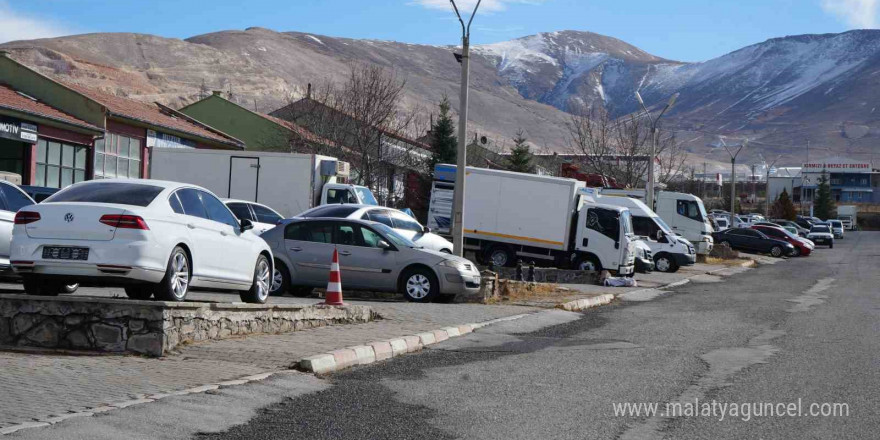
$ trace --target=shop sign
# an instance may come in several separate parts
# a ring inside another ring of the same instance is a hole
[[[147,130],[147,147],[154,148],[152,147],[161,148],[196,148],[196,143],[192,141],[152,130]]]
[[[37,143],[37,133],[38,127],[34,124],[28,123],[17,119],[5,117],[0,117],[0,138],[4,138],[31,143]]]
[[[869,162],[848,161],[844,160],[838,160],[836,161],[818,162],[803,164],[803,172],[810,173],[820,173],[824,171],[830,173],[834,172],[839,173],[872,173],[872,168]]]

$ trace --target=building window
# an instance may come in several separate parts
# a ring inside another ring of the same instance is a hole
[[[94,175],[95,179],[104,178],[141,178],[142,149],[140,139],[108,133],[105,139],[95,140],[95,164]]]
[[[861,178],[860,180],[860,184],[863,186],[867,186],[868,184],[868,179],[866,178]]]
[[[74,145],[40,139],[38,141],[35,161],[36,165],[36,170],[34,178],[34,185],[56,188],[63,188],[75,183],[86,180],[86,175],[88,147]]]
[[[833,185],[840,185],[841,183],[841,179],[837,178],[834,178],[830,179],[830,184]]]

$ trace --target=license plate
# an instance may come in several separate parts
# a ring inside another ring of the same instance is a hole
[[[45,259],[70,260],[78,260],[83,261],[88,260],[89,248],[77,247],[45,246],[47,247],[43,247],[42,258]]]

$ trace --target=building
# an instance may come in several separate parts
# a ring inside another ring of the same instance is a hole
[[[859,161],[839,157],[836,157],[804,164],[801,171],[801,185],[802,199],[807,202],[813,201],[821,176],[825,173],[831,188],[832,195],[837,202],[850,203],[880,203],[880,194],[878,194],[875,177],[879,172],[872,167],[871,162]]]
[[[23,184],[61,188],[83,180],[115,177],[134,178],[149,177],[149,150],[154,147],[243,149],[245,144],[237,139],[174,110],[158,104],[149,104],[73,84],[53,80],[13,60],[4,52],[0,52],[0,139],[0,171],[19,174]]]

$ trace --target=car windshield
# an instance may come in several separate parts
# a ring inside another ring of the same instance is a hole
[[[66,202],[89,203],[103,203],[128,205],[146,207],[165,189],[158,186],[136,183],[106,182],[90,182],[71,186],[55,194],[44,201],[44,203]]]
[[[383,224],[379,223],[375,223],[371,226],[380,232],[387,238],[391,241],[393,245],[400,247],[421,248],[410,240],[400,235],[389,227]]]
[[[671,229],[659,216],[654,216],[656,217],[652,217],[652,218],[655,222],[661,229],[664,233],[668,234],[672,234],[672,230]]]
[[[631,215],[630,211],[627,210],[622,212],[620,217],[623,228],[625,234],[632,235],[633,231]]]
[[[817,225],[812,227],[810,232],[825,233],[826,233],[830,232],[829,227],[824,225]]]
[[[354,188],[360,199],[362,200],[363,204],[374,205],[378,206],[378,203],[373,194],[368,188],[361,186],[355,186]]]
[[[837,221],[831,221],[830,223],[833,227],[837,227],[838,228],[842,226],[841,222]]]

